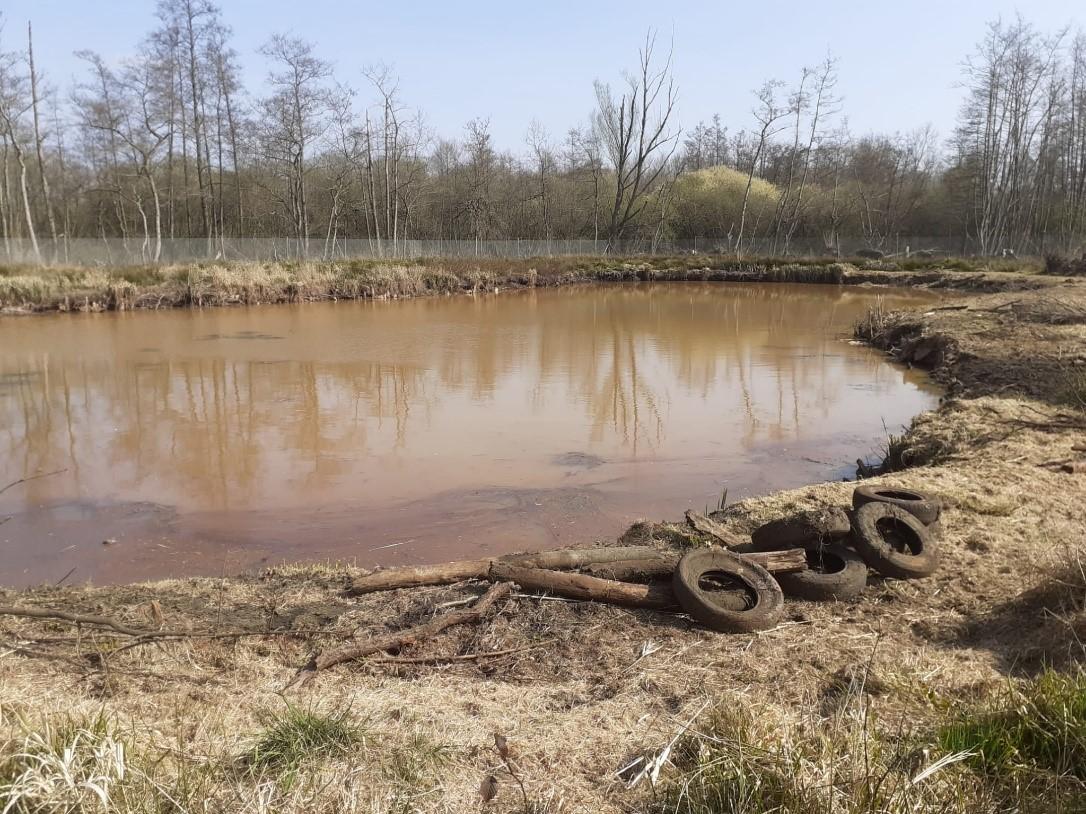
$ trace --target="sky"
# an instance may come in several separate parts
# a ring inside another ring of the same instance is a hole
[[[751,124],[752,91],[771,77],[794,83],[804,65],[816,65],[830,52],[839,59],[839,94],[853,134],[904,131],[930,124],[944,137],[950,133],[960,103],[960,64],[983,35],[987,21],[1021,14],[1042,30],[1086,27],[1086,4],[1079,0],[1031,0],[1029,4],[986,0],[951,0],[782,2],[778,0],[697,2],[591,1],[546,0],[531,3],[412,0],[398,3],[322,0],[219,0],[225,22],[232,28],[247,88],[256,93],[262,88],[267,68],[256,50],[273,33],[289,33],[315,42],[319,55],[333,63],[338,79],[361,89],[363,67],[381,62],[395,68],[405,104],[423,110],[427,124],[443,137],[460,135],[467,120],[488,117],[496,146],[521,153],[531,119],[539,119],[556,139],[586,120],[594,104],[593,80],[620,83],[623,70],[636,67],[638,50],[649,28],[656,30],[662,46],[674,43],[674,70],[679,92],[678,119],[685,131],[717,112],[733,132]],[[22,46],[27,19],[33,21],[36,62],[52,84],[64,88],[85,69],[72,52],[89,47],[113,63],[128,57],[155,23],[155,0],[3,0],[3,51]]]

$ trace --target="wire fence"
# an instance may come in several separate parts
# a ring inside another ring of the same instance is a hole
[[[681,240],[623,240],[609,247],[604,239],[418,240],[379,241],[374,239],[299,240],[294,238],[179,238],[163,240],[109,237],[105,238],[39,239],[36,246],[28,239],[6,239],[0,242],[0,261],[12,264],[106,266],[191,263],[213,261],[263,262],[313,260],[456,258],[518,258],[570,256],[716,254],[735,254],[728,240],[708,238]],[[847,257],[873,250],[862,238],[842,238],[839,245],[830,246],[818,239],[792,240],[786,250],[769,239],[744,240],[743,255],[838,256]],[[887,256],[968,255],[973,248],[960,238],[921,236],[901,236],[882,242],[877,251]]]

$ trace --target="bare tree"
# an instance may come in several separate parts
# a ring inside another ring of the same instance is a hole
[[[534,198],[540,202],[541,216],[541,237],[548,240],[551,238],[551,222],[548,195],[548,182],[555,169],[555,157],[546,128],[537,120],[533,119],[529,126],[526,142],[529,149],[536,186]]]
[[[287,211],[292,229],[303,256],[308,256],[310,229],[310,217],[307,187],[309,168],[307,163],[308,153],[312,146],[324,133],[329,105],[329,97],[326,82],[331,75],[331,66],[315,56],[312,45],[300,39],[275,34],[261,49],[261,53],[272,60],[278,69],[268,74],[273,93],[261,103],[265,120],[261,140],[266,158],[278,166],[285,182],[285,193],[279,197]]]
[[[597,81],[595,86],[597,103],[594,124],[611,164],[614,174],[615,192],[607,230],[607,251],[611,252],[643,212],[648,202],[648,195],[677,147],[679,132],[671,127],[677,96],[672,71],[672,51],[668,53],[661,66],[654,65],[656,37],[650,30],[639,53],[639,68],[636,74],[626,76],[626,91],[616,99],[609,85]]]
[[[38,75],[35,68],[32,29],[31,24],[28,20],[27,28],[29,79],[31,94],[32,117],[35,147],[38,168],[39,184],[42,195],[43,206],[46,212],[52,240],[55,248],[57,241],[57,227],[51,200],[49,184],[45,168],[44,139],[40,123],[39,106],[39,88]]]
[[[1043,181],[1043,164],[1038,161],[1039,147],[1055,126],[1055,102],[1060,95],[1050,92],[1052,83],[1060,82],[1058,59],[1065,32],[1045,38],[1020,18],[1013,24],[993,23],[978,52],[966,62],[967,96],[956,135],[960,161],[968,167],[972,189],[973,223],[980,252],[988,255],[998,248],[1026,239],[1032,227],[1038,190]]]
[[[5,148],[10,143],[19,171],[19,188],[27,234],[30,239],[35,258],[40,263],[42,258],[34,225],[29,192],[27,160],[21,141],[22,136],[21,127],[22,118],[33,106],[27,87],[27,78],[18,72],[18,58],[16,54],[0,52],[0,133],[5,137]]]
[[[787,109],[780,106],[776,99],[776,94],[782,83],[772,80],[765,83],[757,93],[758,104],[752,113],[760,126],[757,143],[751,157],[748,175],[741,206],[739,227],[735,239],[734,250],[738,258],[742,258],[743,246],[748,210],[749,199],[754,177],[760,160],[768,142],[779,130],[778,122],[788,113]]]

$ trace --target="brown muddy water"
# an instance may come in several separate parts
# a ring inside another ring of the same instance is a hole
[[[228,574],[281,561],[352,560],[363,566],[420,563],[613,538],[637,518],[670,518],[716,505],[725,486],[730,500],[850,474],[849,461],[876,454],[886,435],[937,403],[938,393],[920,374],[889,364],[880,353],[846,342],[851,324],[880,298],[890,308],[928,304],[931,294],[821,286],[676,283],[577,287],[474,297],[0,319],[0,487],[24,477],[65,470],[17,484],[0,495],[0,584],[23,585],[62,580],[113,583],[172,576]]]

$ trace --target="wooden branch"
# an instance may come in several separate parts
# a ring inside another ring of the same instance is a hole
[[[641,585],[608,580],[581,574],[575,574],[536,568],[531,568],[495,562],[490,571],[490,579],[512,582],[527,590],[543,591],[574,599],[609,603],[632,607],[666,609],[675,607],[676,603],[670,584],[660,585]]]
[[[185,636],[190,634],[174,631],[156,631],[134,628],[124,625],[109,617],[77,614],[61,610],[48,608],[20,607],[6,607],[0,606],[0,615],[6,615],[44,619],[54,619],[75,624],[85,624],[108,628],[125,635],[142,638],[180,636]]]
[[[502,562],[536,568],[574,568],[593,563],[649,558],[659,554],[657,549],[645,545],[561,550],[528,554],[507,555],[503,557],[459,561],[429,566],[412,566],[380,570],[356,580],[347,590],[347,595],[356,596],[381,591],[422,586],[451,584],[470,579],[485,580],[492,564]]]
[[[388,664],[392,665],[435,664],[461,662],[500,657],[539,648],[554,641],[553,638],[519,647],[493,651],[484,651],[467,654],[442,656],[397,657],[366,659],[365,664]]]
[[[455,611],[439,616],[427,623],[372,639],[367,642],[349,645],[330,652],[316,655],[307,666],[302,669],[288,685],[299,682],[306,683],[316,673],[342,663],[356,660],[375,653],[399,650],[403,647],[433,636],[449,627],[480,621],[501,601],[509,597],[513,588],[512,583],[499,583],[492,586],[472,607]]]
[[[67,471],[67,467],[54,471],[21,478],[8,484],[2,488],[0,488],[0,494],[2,494],[15,486],[29,481],[62,473]]]
[[[428,566],[391,568],[376,571],[355,581],[348,589],[346,593],[351,596],[358,596],[374,592],[422,586],[444,585],[472,579],[485,579],[493,558],[460,561]]]
[[[704,515],[689,509],[685,515],[688,522],[695,530],[713,537],[729,548],[734,548],[749,543],[749,540],[729,531],[720,524]]]

